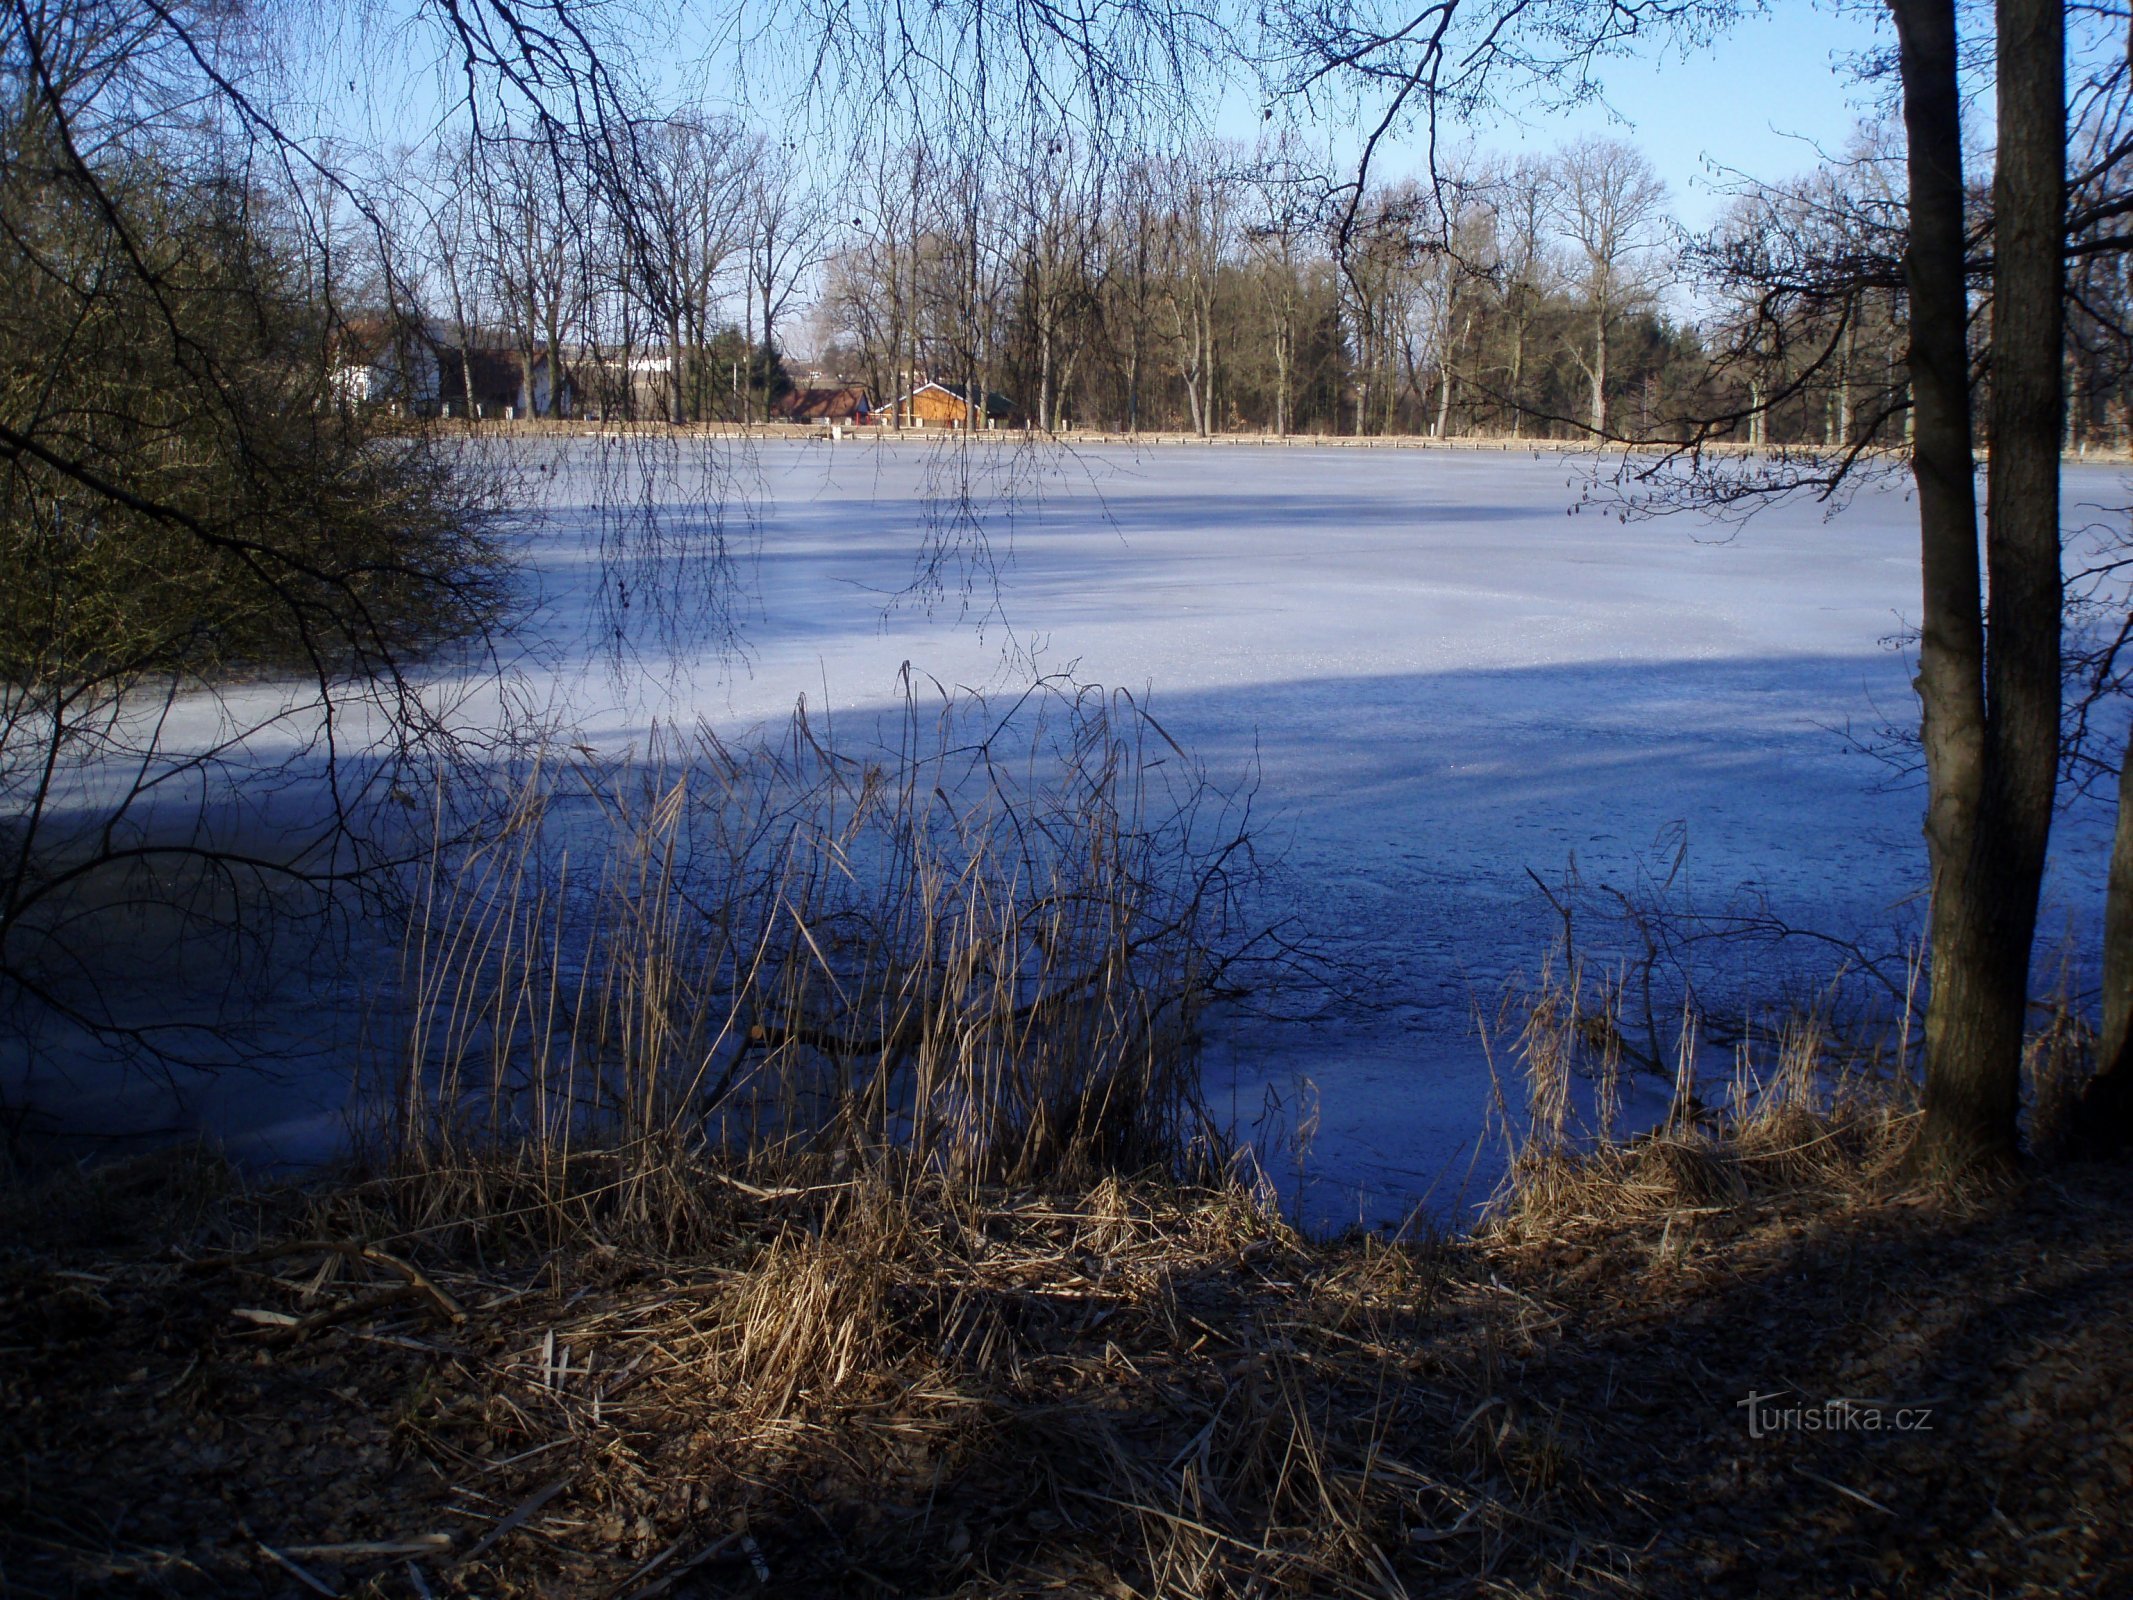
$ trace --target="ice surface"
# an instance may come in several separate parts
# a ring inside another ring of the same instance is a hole
[[[1750,888],[1789,916],[1848,936],[1902,921],[1921,881],[1920,797],[1844,734],[1916,715],[1903,654],[1885,643],[1917,615],[1916,513],[1900,485],[1867,490],[1840,513],[1787,504],[1733,530],[1685,516],[1628,524],[1579,503],[1590,464],[1553,454],[1258,447],[1034,450],[987,441],[970,448],[850,441],[721,448],[714,473],[665,469],[650,480],[610,448],[574,440],[540,463],[548,515],[527,538],[540,599],[519,662],[530,697],[585,742],[611,749],[700,716],[729,734],[785,716],[799,694],[855,729],[897,699],[899,671],[994,690],[1046,669],[1135,692],[1217,778],[1257,770],[1264,831],[1280,859],[1277,905],[1360,974],[1353,995],[1307,1026],[1241,1015],[1216,1020],[1209,1070],[1216,1103],[1248,1125],[1276,1100],[1289,1120],[1318,1107],[1309,1205],[1318,1217],[1393,1214],[1423,1195],[1447,1210],[1494,1175],[1490,1153],[1468,1175],[1489,1083],[1471,1015],[1507,972],[1536,965],[1556,922],[1526,872],[1624,883],[1686,836],[1685,884],[1715,902]],[[601,604],[598,500],[618,488],[698,532],[722,515],[732,555],[729,619],[705,604],[664,620],[641,586],[628,608]],[[2090,808],[2062,827],[2045,930],[2089,927],[2099,902],[2108,823]],[[2069,499],[2101,505],[2125,498],[2113,473],[2070,469]],[[914,590],[929,548],[947,554],[938,588]],[[478,691],[462,715],[491,715]],[[216,1115],[247,1121],[233,1096]]]

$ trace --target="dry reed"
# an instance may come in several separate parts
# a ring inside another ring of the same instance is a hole
[[[1507,1149],[1506,1175],[1491,1205],[1487,1228],[1497,1239],[1541,1238],[1571,1226],[1607,1226],[1632,1218],[1723,1209],[1778,1192],[1836,1200],[1867,1194],[1892,1171],[1916,1115],[1916,1086],[1908,1069],[1916,1019],[1909,1004],[1865,1027],[1836,1028],[1831,1021],[1834,980],[1806,1007],[1785,1010],[1731,1040],[1729,1071],[1721,1084],[1704,1083],[1703,1023],[1691,997],[1683,1001],[1665,1114],[1634,1131],[1624,1126],[1623,982],[1590,980],[1579,960],[1552,951],[1531,983],[1510,988],[1489,1040],[1513,1032],[1511,1057],[1526,1085],[1522,1115],[1514,1117],[1500,1088],[1495,1112]]]
[[[531,1206],[566,1214],[596,1194],[602,1217],[669,1228],[688,1213],[680,1169],[709,1161],[742,1186],[775,1188],[879,1171],[981,1184],[1076,1178],[1221,1160],[1198,1092],[1197,1027],[1203,1008],[1266,970],[1245,917],[1255,864],[1247,798],[1217,790],[1132,698],[1048,679],[1003,708],[969,696],[925,708],[908,694],[897,748],[852,754],[802,704],[780,740],[736,748],[704,730],[629,763],[547,759],[523,774],[507,826],[478,849],[439,852],[416,899],[382,1104],[392,1107],[371,1145],[384,1167],[425,1192],[432,1217]]]

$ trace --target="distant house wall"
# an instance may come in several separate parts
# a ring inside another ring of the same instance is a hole
[[[388,406],[418,414],[498,419],[577,414],[587,386],[580,378],[588,375],[597,405],[607,364],[582,349],[566,349],[563,361],[554,363],[546,350],[535,351],[529,366],[521,349],[492,344],[457,345],[421,325],[372,318],[355,320],[331,334],[327,373],[330,392],[339,403],[354,406]]]
[[[570,414],[576,410],[575,386],[567,369],[559,375],[553,370],[546,354],[536,358],[533,370],[531,401],[531,415]],[[556,397],[559,378],[562,404],[558,407],[550,404]]]
[[[376,324],[360,324],[344,330],[337,336],[328,375],[331,392],[340,403],[351,406],[394,407],[420,414],[434,413],[438,407],[440,377],[437,351],[419,332]]]
[[[671,411],[672,399],[669,357],[662,355],[630,355],[586,351],[571,364],[577,400],[588,413],[609,420],[666,418]]]
[[[961,386],[929,382],[916,387],[900,404],[906,419],[927,426],[963,427],[971,423],[973,410]],[[1023,425],[1021,414],[1006,397],[988,392],[976,410],[979,427],[1014,427]]]
[[[545,351],[534,356],[530,378],[521,354],[515,350],[484,348],[466,349],[445,348],[438,353],[440,404],[448,415],[488,418],[522,418],[549,415],[556,379]],[[561,376],[564,411],[576,410],[576,385],[567,369]]]
[[[970,409],[963,398],[936,384],[927,384],[914,391],[907,400],[906,416],[929,426],[962,426],[969,419]]]

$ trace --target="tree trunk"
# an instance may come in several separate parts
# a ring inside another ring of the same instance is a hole
[[[1523,374],[1527,336],[1527,325],[1524,316],[1514,318],[1514,340],[1510,373],[1511,425],[1511,438],[1515,440],[1522,438],[1523,406]]]
[[[1206,276],[1195,297],[1199,359],[1204,390],[1200,433],[1204,436],[1211,434],[1218,425],[1216,402],[1218,375],[1213,309],[1217,266],[1211,258],[1206,268]]]
[[[679,317],[670,317],[667,324],[670,403],[670,421],[675,424],[686,422],[682,332]]]
[[[2064,7],[2059,0],[1999,0],[1999,140],[1994,189],[1996,268],[1988,489],[1987,583],[1990,600],[1987,695],[1995,748],[1993,808],[2008,863],[2007,980],[2025,1002],[2036,914],[2056,796],[2063,694],[2062,643],[2064,600],[2060,505],[2061,445],[2064,412],[2065,196],[2066,135]]]
[[[549,376],[548,416],[560,418],[567,416],[574,408],[565,391],[561,328],[557,319],[552,313],[547,320],[545,345]]]
[[[1931,984],[1925,1030],[1925,1114],[1909,1167],[1915,1176],[1938,1178],[2009,1163],[2015,1155],[2028,975],[2057,762],[2061,607],[2058,508],[2063,143],[2063,32],[2055,0],[2000,0],[1994,372],[1986,568],[1992,595],[1989,653],[1978,558],[1968,360],[1957,40],[1953,0],[1890,0],[1898,27],[1910,188],[1911,375],[1924,585],[1919,681],[1928,787],[1926,828],[1933,890]]]
[[[1847,329],[1845,349],[1841,364],[1837,414],[1838,437],[1834,442],[1840,448],[1847,448],[1851,445],[1854,422],[1852,375],[1857,346],[1857,324],[1855,319]]]
[[[1595,314],[1594,355],[1591,366],[1590,413],[1592,430],[1596,436],[1605,437],[1608,423],[1606,390],[1607,376],[1609,309],[1604,298],[1599,303]]]
[[[1044,314],[1041,296],[1039,302],[1039,390],[1036,414],[1039,427],[1048,430],[1051,426],[1052,392],[1052,332],[1049,320]]]
[[[2097,1058],[2106,1073],[2119,1069],[2133,1015],[2133,782],[2129,782],[2129,772],[2133,772],[2133,740],[2129,740],[2127,753],[2122,757],[2113,852],[2109,872],[2105,924],[2102,1031]]]
[[[1925,1030],[1928,1122],[1964,1135],[1982,1151],[2002,1148],[1996,1136],[2007,1029],[1988,980],[1987,886],[1979,880],[1979,842],[1986,747],[1981,608],[1969,383],[1963,333],[1968,321],[1963,272],[1963,207],[1956,32],[1952,0],[1890,0],[1897,25],[1908,149],[1909,232],[1904,265],[1910,296],[1913,470],[1919,493],[1923,587],[1919,690],[1928,788],[1926,831],[1932,892],[1931,984]]]
[[[2084,392],[2082,387],[2083,373],[2078,353],[2070,348],[2067,355],[2067,409],[2065,439],[2065,450],[2072,454],[2085,454],[2085,443],[2083,411]]]
[[[1290,347],[1292,336],[1290,319],[1286,316],[1277,324],[1275,347],[1277,374],[1275,417],[1275,429],[1278,436],[1285,436],[1291,431],[1290,382]]]
[[[771,414],[773,371],[771,360],[773,306],[773,286],[771,280],[771,265],[766,242],[765,270],[761,284],[762,338],[761,348],[764,362],[764,389],[761,421],[768,424]]]
[[[2084,1090],[2076,1126],[2076,1151],[2091,1155],[2117,1153],[2133,1142],[2133,1060],[2126,1047],[2133,1030],[2133,737],[2129,740],[2121,761],[2114,845],[2109,869],[2103,941],[2102,1027],[2096,1050],[2096,1074]]]
[[[1054,416],[1051,431],[1063,432],[1067,425],[1067,397],[1071,390],[1080,351],[1078,347],[1070,347],[1061,369],[1060,378],[1054,398]]]
[[[983,332],[985,320],[980,304],[981,246],[976,202],[970,204],[968,242],[963,288],[964,315],[972,333],[968,348],[965,373],[966,427],[973,431],[988,426],[989,413],[981,416],[978,407],[989,402],[991,383],[988,355]]]

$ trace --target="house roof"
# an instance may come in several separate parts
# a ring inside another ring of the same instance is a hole
[[[327,333],[327,348],[330,359],[340,363],[361,364],[376,363],[397,352],[403,357],[429,342],[420,323],[380,314],[351,317],[330,327]]]
[[[774,414],[795,421],[810,421],[842,418],[856,414],[862,409],[872,409],[871,395],[864,383],[832,387],[813,387],[791,390],[778,397],[772,407]]]

